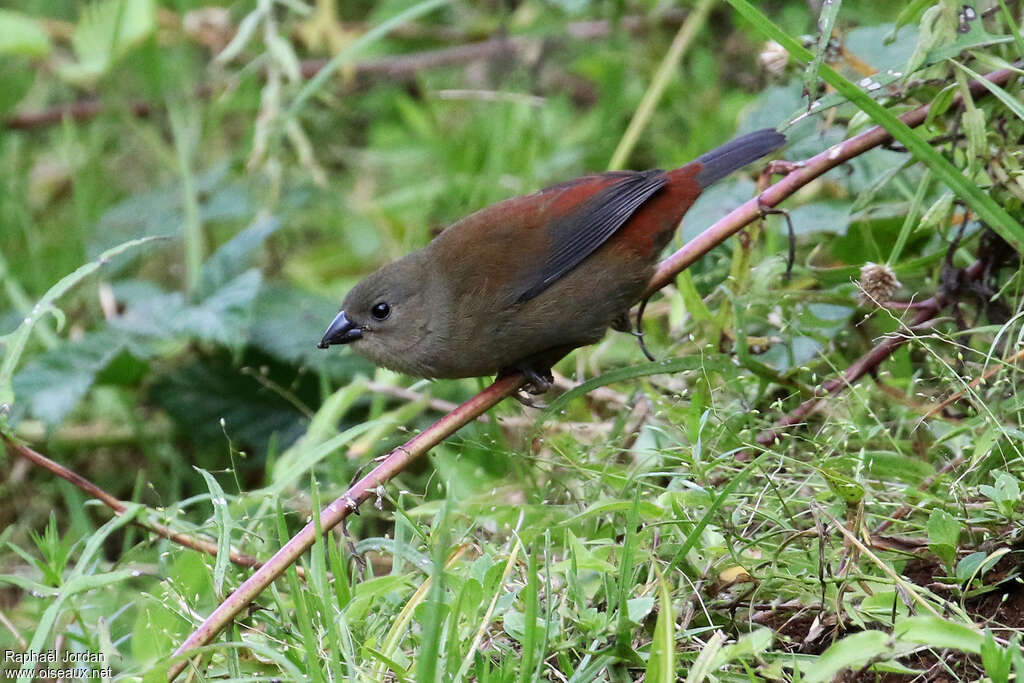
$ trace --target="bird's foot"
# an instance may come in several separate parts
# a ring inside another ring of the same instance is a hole
[[[512,397],[518,402],[525,407],[541,410],[545,409],[547,405],[536,401],[531,398],[529,394],[522,390],[512,393]]]
[[[540,371],[530,368],[509,367],[499,372],[498,378],[519,372],[526,380],[523,386],[512,395],[518,402],[527,407],[542,409],[547,406],[536,402],[530,397],[546,393],[553,385],[554,379],[550,369]]]
[[[762,174],[767,185],[771,177],[776,175],[785,176],[805,166],[804,162],[795,162],[783,160],[772,160],[767,163]]]
[[[541,395],[550,390],[553,385],[554,379],[550,369],[547,369],[539,372],[531,368],[522,369],[522,373],[528,382],[523,386],[523,391],[531,395]]]

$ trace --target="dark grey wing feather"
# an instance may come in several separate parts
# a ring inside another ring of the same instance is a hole
[[[515,301],[521,303],[535,297],[593,253],[623,226],[641,205],[668,182],[666,174],[658,169],[643,172],[615,174],[622,176],[622,180],[595,193],[570,214],[558,220],[550,228],[552,235],[551,250],[546,261],[529,280],[527,289]]]

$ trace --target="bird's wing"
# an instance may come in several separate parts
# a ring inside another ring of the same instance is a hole
[[[642,172],[629,172],[592,176],[551,188],[541,192],[561,191],[571,207],[563,214],[550,218],[546,230],[551,240],[546,260],[527,277],[516,303],[521,303],[535,297],[579,264],[615,234],[651,196],[668,183],[667,175],[659,169]],[[606,183],[609,179],[613,182],[587,196],[593,189],[592,182]],[[582,194],[586,198],[571,204],[576,194]],[[553,212],[563,201],[553,203]]]

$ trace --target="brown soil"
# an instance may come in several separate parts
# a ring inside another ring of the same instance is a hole
[[[967,612],[978,626],[990,628],[997,632],[1007,629],[1024,629],[1024,550],[1017,549],[1002,558],[985,576],[985,584],[996,588],[987,593],[969,598],[963,603]],[[985,674],[979,657],[952,650],[940,651],[922,650],[901,659],[903,665],[921,672],[917,675],[881,674],[864,670],[846,673],[838,679],[845,682],[912,683],[942,683],[978,679]],[[764,616],[757,622],[775,631],[782,649],[809,654],[820,654],[836,640],[853,631],[837,631],[834,615],[823,616],[819,620],[817,611],[807,610],[799,613],[781,611]],[[943,567],[931,558],[912,559],[901,574],[918,586],[931,586],[942,580],[946,573]]]

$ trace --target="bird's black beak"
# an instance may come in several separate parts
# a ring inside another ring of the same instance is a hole
[[[323,337],[316,347],[325,349],[332,345],[337,345],[350,343],[362,338],[363,333],[359,326],[351,321],[342,309],[336,316],[327,329]]]

